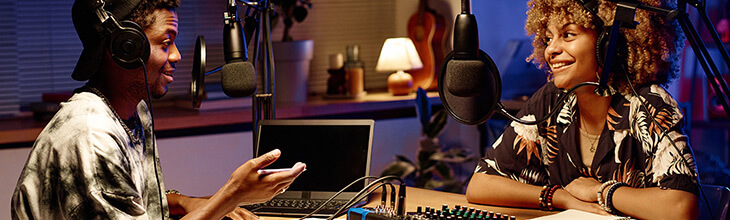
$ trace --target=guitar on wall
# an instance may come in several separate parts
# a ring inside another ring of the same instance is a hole
[[[431,12],[427,11],[427,0],[419,0],[419,6],[417,12],[410,17],[408,24],[408,36],[413,42],[424,66],[420,69],[409,71],[413,79],[413,89],[415,90],[420,87],[427,90],[433,86],[435,88],[437,84],[435,83],[438,76],[436,75],[434,53],[432,46],[432,42],[434,37],[436,26],[436,18]]]
[[[444,59],[447,54],[445,49],[446,37],[446,22],[443,16],[439,14],[433,9],[428,6],[428,1],[425,1],[426,3],[425,7],[427,12],[428,11],[433,14],[435,18],[435,29],[434,36],[432,40],[432,45],[434,56],[434,71],[440,71],[441,65]],[[430,91],[434,91],[438,89],[438,72],[434,76],[433,82],[431,84],[426,90]]]

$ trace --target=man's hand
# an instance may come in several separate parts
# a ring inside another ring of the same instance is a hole
[[[597,202],[597,192],[601,185],[602,184],[595,179],[586,177],[581,177],[574,180],[565,187],[564,189],[573,196],[580,200],[587,202]]]
[[[184,215],[186,213],[191,212],[196,209],[204,206],[208,200],[207,198],[194,198],[180,195],[176,195],[181,197],[179,201],[180,206],[185,212],[180,214]],[[260,218],[246,209],[238,207],[224,216],[228,218],[234,220],[259,220]]]
[[[259,157],[249,160],[234,171],[225,187],[232,187],[235,196],[231,198],[238,200],[238,206],[243,205],[259,203],[267,201],[286,190],[293,181],[297,177],[305,170],[306,166],[304,163],[298,163],[293,166],[291,170],[287,171],[268,174],[259,174],[257,171],[269,165],[275,161],[280,157],[281,153],[278,149],[276,149]]]
[[[267,201],[286,190],[294,180],[297,177],[305,170],[306,166],[304,163],[297,163],[288,171],[279,172],[268,174],[259,174],[257,171],[269,165],[275,161],[280,157],[281,152],[277,149],[258,157],[250,160],[239,167],[233,172],[230,178],[221,189],[212,196],[201,208],[197,208],[183,217],[183,219],[219,219],[224,216],[237,215],[246,219],[258,219],[255,215],[238,207],[243,205],[261,203]]]

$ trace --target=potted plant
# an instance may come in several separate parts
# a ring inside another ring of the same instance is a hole
[[[282,17],[284,25],[284,31],[283,36],[281,41],[283,42],[294,41],[289,32],[290,28],[294,25],[294,21],[301,22],[305,19],[308,14],[308,9],[311,9],[312,5],[310,0],[272,0],[272,3],[276,5],[276,10],[274,14],[273,13],[272,23],[277,23],[279,17]]]
[[[407,185],[422,188],[461,193],[465,184],[457,179],[452,168],[452,164],[457,164],[471,161],[476,158],[461,148],[452,148],[448,149],[440,144],[438,137],[444,130],[447,120],[447,113],[442,109],[432,113],[432,108],[425,91],[419,87],[417,91],[417,96],[415,100],[416,104],[417,117],[421,125],[422,134],[419,141],[420,144],[417,153],[417,159],[416,164],[403,155],[396,155],[395,161],[388,165],[381,174],[381,176],[392,175],[399,176],[405,180]]]
[[[312,5],[310,0],[272,0],[276,10],[272,15],[272,25],[276,25],[279,19],[283,20],[284,26],[283,36],[280,42],[273,42],[272,47],[274,53],[276,77],[276,97],[277,103],[297,104],[306,102],[308,92],[307,83],[309,74],[310,64],[313,57],[313,40],[294,40],[290,34],[290,30],[294,23],[304,21],[308,14],[308,9],[311,9]]]

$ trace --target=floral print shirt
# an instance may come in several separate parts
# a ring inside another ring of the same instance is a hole
[[[502,135],[486,153],[485,157],[479,161],[475,172],[504,176],[520,182],[537,185],[557,184],[563,186],[580,177],[592,177],[601,182],[616,180],[636,188],[657,187],[681,190],[698,194],[695,163],[688,141],[682,130],[683,116],[674,99],[662,88],[656,85],[649,85],[638,89],[639,96],[616,94],[612,97],[604,127],[590,169],[582,161],[579,146],[579,112],[575,94],[571,94],[562,103],[557,103],[559,111],[544,122],[537,125],[525,125],[513,122],[508,125]],[[564,92],[552,83],[548,83],[535,93],[516,116],[521,119],[533,121],[546,115]],[[652,115],[657,123],[652,122]]]
[[[153,151],[150,112],[143,100],[137,105],[138,129],[129,128],[144,133],[136,136],[142,137],[133,141],[115,114],[99,96],[88,92],[82,92],[74,95],[68,102],[62,103],[61,108],[46,126],[36,140],[16,186],[12,199],[11,213],[12,219],[168,219],[168,209],[165,194],[160,191],[164,189],[159,163],[154,164],[158,157]]]

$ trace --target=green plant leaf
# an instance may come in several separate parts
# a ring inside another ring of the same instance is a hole
[[[411,160],[404,156],[400,155],[396,155],[395,157],[396,161],[401,161],[409,163],[413,165],[415,165]]]
[[[418,165],[420,169],[421,170],[425,172],[425,170],[434,165],[437,161],[433,160],[430,159],[432,155],[435,152],[423,151],[418,151]]]
[[[434,153],[429,159],[432,160],[445,162],[450,163],[462,163],[476,160],[478,158],[475,156],[470,154],[463,149],[459,148],[452,148],[447,151],[443,152]]]
[[[453,178],[453,174],[451,168],[444,163],[437,163],[434,167],[435,174],[440,177],[444,180],[452,180]]]
[[[448,117],[447,112],[442,109],[437,111],[436,111],[430,119],[428,124],[424,127],[424,134],[425,134],[429,137],[434,138],[441,134],[441,133],[444,129],[447,122]]]
[[[433,153],[431,152],[435,152],[441,148],[441,146],[439,143],[438,138],[433,138],[423,135],[419,138],[419,151],[428,152]]]

